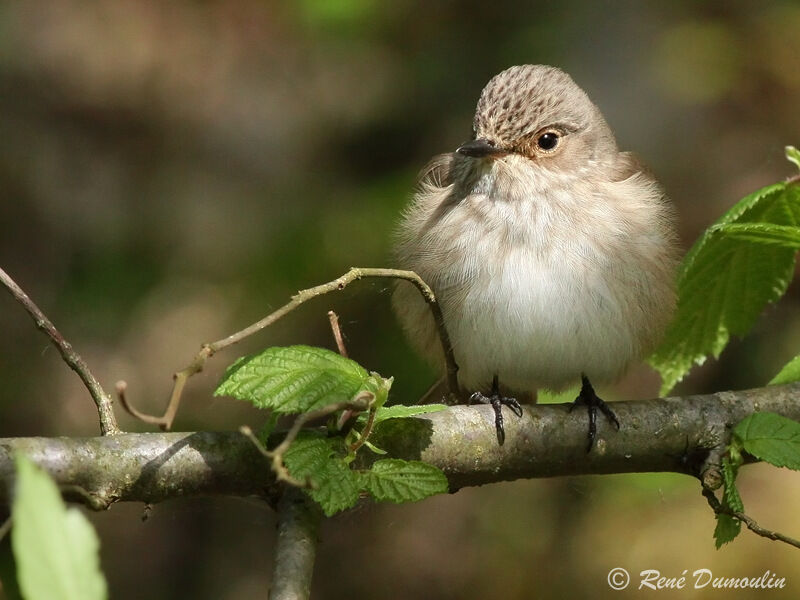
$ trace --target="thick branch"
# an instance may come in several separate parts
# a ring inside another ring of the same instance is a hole
[[[310,586],[312,577],[321,518],[321,511],[304,493],[297,489],[287,489],[278,505],[278,534],[269,600],[304,600],[310,597]]]
[[[451,490],[505,480],[569,475],[669,471],[698,475],[708,454],[728,441],[730,427],[754,411],[772,411],[800,421],[800,383],[750,390],[689,397],[614,403],[622,427],[618,433],[600,421],[597,446],[589,453],[585,451],[587,419],[584,411],[567,412],[567,405],[526,406],[523,417],[508,419],[506,445],[497,446],[492,408],[488,406],[457,406],[418,418],[383,421],[371,440],[397,458],[424,460],[441,468],[448,476]],[[252,442],[239,433],[203,433],[126,434],[95,438],[0,438],[0,494],[6,494],[13,470],[12,453],[21,451],[48,470],[62,486],[77,486],[89,496],[97,509],[118,500],[156,502],[175,497],[212,494],[277,496],[279,492],[269,465]],[[359,458],[374,460],[372,453],[361,451]]]

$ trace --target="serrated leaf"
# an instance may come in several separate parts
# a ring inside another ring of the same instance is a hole
[[[793,146],[790,145],[785,147],[785,153],[786,157],[789,161],[793,163],[800,169],[800,150]]]
[[[427,405],[394,405],[389,407],[383,406],[377,410],[374,420],[374,425],[383,421],[394,418],[406,418],[441,411],[447,409],[447,406],[442,404],[429,404]],[[361,422],[366,420],[366,415],[362,415],[358,418]]]
[[[800,381],[800,354],[788,362],[769,383],[769,385],[775,385],[786,384],[798,381]]]
[[[419,461],[406,461],[398,459],[383,459],[374,463],[371,469],[364,474],[364,486],[375,499],[381,501],[389,501],[397,503],[417,501],[436,494],[448,492],[448,482],[443,472],[435,466]]]
[[[717,522],[714,533],[715,543],[717,549],[736,538],[739,534],[741,530],[741,522],[737,519],[726,514],[721,513],[717,513],[716,518]]]
[[[359,390],[370,375],[358,363],[326,349],[299,345],[287,347],[273,347],[255,355],[238,360],[229,367],[214,395],[229,395],[252,403],[259,408],[270,408],[279,413],[295,413],[308,412],[333,403],[349,401]]]
[[[734,464],[725,456],[722,461],[722,471],[724,486],[722,506],[736,512],[744,512],[744,506],[735,483],[738,470],[738,464]],[[722,545],[731,541],[737,537],[741,530],[741,522],[737,519],[726,514],[717,513],[716,518],[717,522],[714,533],[716,549],[719,549]]]
[[[800,246],[800,227],[785,225],[777,225],[769,223],[732,223],[713,227],[713,230],[730,238],[745,241],[782,247],[797,250]]]
[[[11,542],[16,562],[19,585],[26,600],[101,600],[107,598],[107,587],[99,565],[99,542],[94,530],[84,515],[74,508],[67,509],[56,486],[48,475],[23,456],[17,455],[15,459],[17,477],[12,511],[13,523]]]
[[[323,433],[304,431],[290,444],[284,455],[284,462],[292,475],[299,479],[309,477],[313,478],[318,473],[323,472],[325,463],[333,456],[334,450]]]
[[[738,467],[732,464],[729,459],[723,457],[722,464],[722,470],[724,485],[724,491],[723,495],[725,506],[736,512],[743,512],[744,508],[742,500],[735,483]]]
[[[787,467],[794,470],[800,470],[800,423],[774,413],[762,412],[750,415],[739,423],[733,430],[733,434],[737,442],[743,447],[745,451],[759,459],[779,467]]]
[[[325,514],[329,516],[353,506],[359,498],[359,478],[340,457],[336,456],[333,444],[342,440],[330,440],[321,435],[308,433],[296,439],[290,446],[284,456],[284,461],[292,476],[299,479],[311,478],[315,488],[305,490],[322,508]]]
[[[700,237],[682,262],[678,280],[678,305],[676,313],[662,343],[649,360],[662,376],[661,394],[666,395],[688,372],[694,364],[702,364],[708,356],[718,357],[727,344],[731,335],[743,336],[747,333],[766,305],[777,300],[783,295],[794,272],[795,249],[786,247],[743,240],[726,234],[722,229],[724,225],[762,223],[795,227],[800,223],[800,186],[787,183],[780,183],[762,189],[742,199]]]

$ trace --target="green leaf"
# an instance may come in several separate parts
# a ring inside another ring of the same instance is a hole
[[[325,514],[329,516],[353,506],[359,498],[359,477],[347,465],[342,458],[335,456],[334,444],[342,441],[328,439],[319,434],[309,432],[300,436],[292,443],[284,456],[284,461],[292,476],[299,479],[310,478],[315,488],[305,490],[322,508]]]
[[[359,391],[365,391],[371,393],[375,399],[369,405],[377,408],[382,407],[388,399],[389,392],[393,383],[393,377],[387,378],[383,378],[379,373],[371,372],[367,378],[363,382]]]
[[[722,463],[722,470],[724,485],[724,493],[723,497],[725,506],[736,512],[743,512],[744,508],[742,500],[735,483],[738,472],[738,465],[733,465],[728,458],[723,458]]]
[[[800,380],[800,354],[786,364],[780,371],[769,383],[771,385],[787,384]]]
[[[741,522],[737,519],[726,514],[718,513],[716,516],[717,524],[714,532],[715,544],[718,550],[721,546],[731,541],[737,537],[741,530]]]
[[[12,546],[18,570],[19,585],[26,600],[97,600],[107,598],[106,583],[99,566],[99,541],[91,525],[81,512],[73,508],[67,509],[56,486],[48,475],[23,456],[17,455],[15,459],[17,476],[12,512],[13,517]]]
[[[257,434],[257,438],[266,448],[269,444],[269,438],[274,431],[281,415],[275,411],[270,411],[269,415],[266,421],[259,430]]]
[[[793,163],[800,169],[800,151],[795,147],[790,145],[785,147],[785,153],[786,157],[789,161]]]
[[[357,393],[370,375],[358,363],[325,349],[299,345],[287,347],[273,347],[255,355],[238,360],[229,367],[214,395],[229,395],[252,403],[259,408],[270,408],[279,413],[293,413],[308,412],[333,403],[348,401]]]
[[[388,407],[382,407],[377,410],[374,420],[374,424],[390,419],[397,418],[406,418],[429,413],[438,412],[447,409],[447,406],[442,404],[429,404],[427,405],[395,405]],[[362,414],[359,418],[360,421],[365,421],[367,416]]]
[[[684,259],[678,278],[678,305],[675,317],[662,343],[649,360],[662,376],[661,394],[666,395],[686,374],[694,364],[702,364],[709,355],[718,357],[727,344],[731,335],[743,336],[748,332],[766,305],[777,300],[783,295],[794,272],[795,248],[746,240],[726,233],[723,228],[732,224],[768,224],[796,227],[800,224],[800,186],[787,183],[780,183],[762,189],[742,199],[701,236]],[[749,234],[754,237],[765,237],[765,232],[751,228]]]
[[[443,472],[435,466],[419,461],[406,461],[398,459],[384,459],[374,463],[371,469],[364,474],[364,486],[377,501],[389,501],[397,503],[417,501],[436,494],[448,492],[448,482]]]
[[[376,454],[381,455],[385,455],[389,453],[381,448],[380,448],[369,441],[368,440],[364,442],[364,444],[369,450]]]
[[[761,412],[750,415],[739,423],[734,429],[733,434],[736,441],[745,451],[759,459],[779,467],[787,467],[794,470],[800,470],[800,423],[774,413]]]
[[[722,471],[724,487],[722,506],[736,512],[744,512],[744,506],[735,484],[735,480],[738,472],[738,464],[733,463],[727,457],[722,459]],[[716,547],[718,549],[723,545],[731,541],[737,537],[741,530],[741,522],[737,519],[726,514],[717,513],[716,516],[717,523],[714,534]]]
[[[777,225],[766,223],[735,223],[715,226],[712,230],[734,239],[763,244],[779,246],[796,250],[800,247],[800,228],[795,226]]]

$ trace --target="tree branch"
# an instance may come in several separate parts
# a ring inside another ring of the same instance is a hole
[[[613,403],[621,424],[619,433],[599,422],[598,441],[591,453],[585,451],[587,420],[582,410],[568,414],[568,405],[543,405],[524,407],[523,417],[509,422],[505,446],[497,446],[493,410],[488,406],[458,406],[412,419],[393,419],[381,423],[371,438],[395,458],[424,460],[441,468],[448,477],[451,492],[463,487],[521,478],[636,472],[677,472],[698,476],[708,454],[728,442],[731,427],[755,411],[770,411],[800,421],[800,383],[733,392],[675,398]],[[73,497],[98,509],[117,501],[159,502],[173,497],[215,494],[258,495],[273,501],[282,493],[267,461],[249,439],[237,432],[130,434],[93,438],[0,438],[0,496],[7,494],[13,474],[13,452],[22,452],[48,471],[61,486],[76,486],[85,492]],[[358,461],[376,460],[371,453],[361,452]]]
[[[306,495],[296,488],[289,488],[282,496],[278,506],[278,534],[269,600],[305,600],[309,597],[321,517],[321,511]]]
[[[88,390],[97,407],[102,435],[112,435],[120,433],[112,405],[112,399],[103,389],[101,385],[91,372],[82,358],[35,303],[4,270],[0,269],[0,282],[24,308],[35,322],[36,327],[46,334],[57,349],[68,366],[77,373]]]

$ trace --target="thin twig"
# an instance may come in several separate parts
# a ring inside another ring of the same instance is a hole
[[[248,426],[242,426],[239,431],[257,447],[261,454],[272,461],[272,469],[279,481],[283,481],[293,486],[303,488],[313,488],[314,484],[310,479],[300,480],[291,475],[285,465],[284,458],[286,452],[297,437],[303,427],[307,422],[324,417],[344,409],[359,411],[367,410],[374,399],[374,393],[363,391],[355,396],[352,400],[331,404],[311,412],[298,415],[281,443],[273,451],[267,450]]]
[[[313,483],[308,477],[304,480],[300,480],[293,477],[283,463],[282,457],[278,458],[275,453],[268,450],[255,435],[249,426],[241,426],[239,430],[241,434],[248,438],[263,456],[271,460],[272,469],[275,474],[278,481],[283,481],[293,486],[301,488],[308,488],[313,487]]]
[[[204,344],[199,352],[188,366],[174,374],[175,383],[164,415],[160,417],[149,416],[146,422],[158,425],[161,429],[166,431],[170,429],[179,405],[183,389],[189,377],[201,371],[209,358],[219,351],[237,343],[269,326],[307,301],[318,296],[343,289],[352,282],[365,278],[391,278],[409,281],[416,287],[431,309],[437,328],[445,356],[448,386],[450,395],[459,397],[458,369],[449,336],[446,330],[441,309],[431,288],[413,271],[379,268],[351,268],[347,273],[332,281],[310,288],[302,290],[295,294],[288,303],[255,323],[227,337],[211,343]],[[135,414],[129,410],[134,417],[141,418],[142,413],[137,410]],[[131,406],[128,400],[126,410]]]
[[[780,541],[800,549],[800,541],[775,531],[769,530],[759,525],[755,520],[743,513],[732,510],[722,505],[711,489],[704,487],[703,493],[709,505],[715,513],[728,515],[744,523],[751,531],[760,536],[775,541]]]
[[[88,390],[97,407],[102,435],[113,435],[121,432],[118,426],[113,410],[111,397],[104,391],[101,385],[90,371],[88,366],[81,357],[47,317],[31,299],[5,271],[0,268],[0,282],[25,309],[34,321],[37,328],[46,334],[58,350],[66,364],[77,373]]]
[[[339,323],[338,315],[332,310],[328,310],[328,315],[332,331],[337,348],[341,356],[347,358],[348,355]],[[342,431],[348,422],[352,426],[351,420],[357,411],[350,409],[345,409],[340,416],[336,425],[338,430]]]
[[[373,407],[368,414],[367,421],[363,429],[360,433],[359,439],[349,447],[351,453],[357,452],[366,442],[372,430],[377,410]]]
[[[341,356],[347,358],[348,354],[344,342],[342,333],[340,328],[338,315],[333,310],[329,310],[327,314],[329,319],[334,339],[336,343],[337,349]]]
[[[129,403],[126,396],[127,384],[124,380],[119,380],[115,386],[118,399],[125,410],[134,417],[144,422],[151,424],[160,425],[161,423],[161,418],[146,414],[141,412]]]

